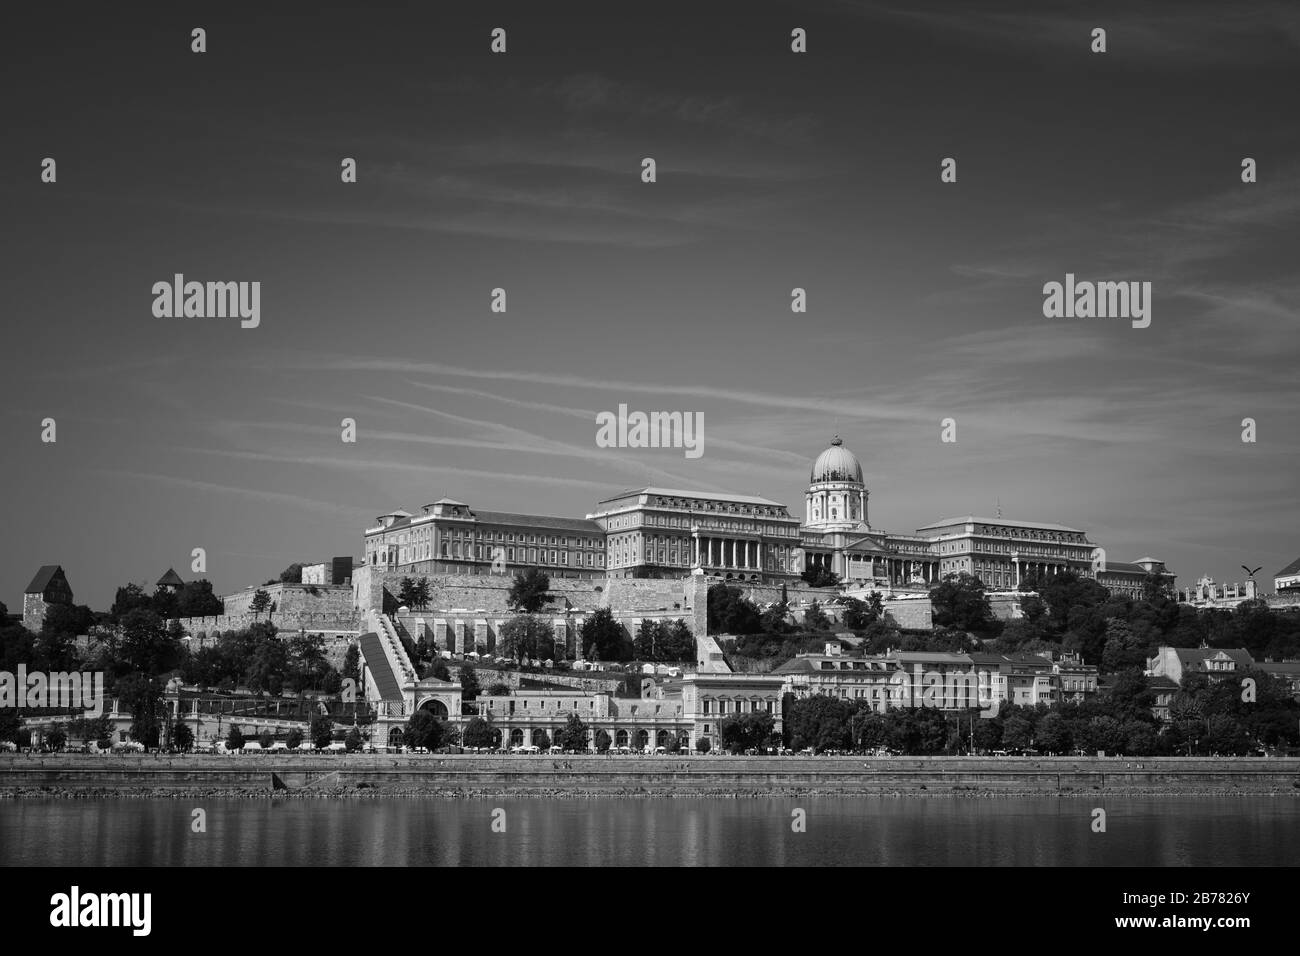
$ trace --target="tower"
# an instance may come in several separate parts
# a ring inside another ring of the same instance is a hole
[[[844,446],[837,434],[827,449],[822,452],[814,462],[806,495],[805,527],[821,531],[842,531],[869,530],[868,513],[868,492],[865,486],[861,465],[856,456]]]

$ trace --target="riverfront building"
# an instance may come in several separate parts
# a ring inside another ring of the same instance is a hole
[[[772,676],[783,679],[783,691],[800,698],[823,695],[865,703],[878,712],[897,707],[932,707],[949,711],[991,707],[993,703],[1013,705],[1049,704],[1064,700],[1083,701],[1097,692],[1098,667],[1084,664],[1077,655],[1063,655],[1055,661],[1043,655],[933,652],[898,652],[860,657],[845,655],[831,642],[822,653],[802,653],[773,670]]]

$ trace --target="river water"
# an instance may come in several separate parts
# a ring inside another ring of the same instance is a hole
[[[1300,861],[1300,799],[1293,796],[989,797],[821,797],[777,798],[470,798],[409,797],[313,799],[25,799],[0,801],[0,865],[123,866],[591,865],[652,866],[1028,865],[1279,866]],[[192,831],[197,809],[203,809],[207,832]],[[1105,811],[1105,832],[1094,832],[1097,808]]]

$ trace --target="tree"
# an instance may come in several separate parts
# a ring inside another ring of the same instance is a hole
[[[994,620],[984,588],[983,582],[978,578],[965,572],[950,574],[930,591],[930,598],[933,609],[933,621],[936,626],[954,627],[964,631],[984,633],[992,629]]]
[[[176,614],[181,618],[215,616],[223,614],[224,610],[223,602],[214,594],[212,582],[205,580],[197,580],[186,583],[180,590],[176,597]]]
[[[151,610],[137,609],[127,613],[119,623],[120,639],[116,673],[121,674],[130,671],[138,671],[148,675],[158,675],[176,668],[180,659],[180,642],[174,636],[169,634],[161,619]]]
[[[417,586],[413,578],[407,576],[400,580],[397,598],[398,603],[403,606],[410,607],[416,606]]]
[[[178,616],[178,594],[170,588],[160,586],[155,591],[151,600],[151,609],[160,617],[164,619],[174,618]]]
[[[63,750],[67,741],[67,734],[63,729],[56,727],[45,735],[45,744],[50,750],[55,752]]]
[[[785,723],[790,734],[791,746],[797,749],[812,748],[817,752],[845,747],[849,743],[851,707],[847,700],[819,694],[807,698],[791,700],[785,718]]]
[[[421,609],[426,608],[432,598],[431,588],[430,583],[427,577],[421,577],[415,586],[412,596],[414,600],[414,606]]]
[[[113,723],[106,714],[94,719],[82,717],[72,720],[69,724],[69,734],[76,738],[106,746],[110,743],[113,731]],[[0,711],[0,718],[4,716],[5,711]]]
[[[1119,617],[1106,619],[1105,643],[1101,658],[1101,669],[1106,672],[1123,670],[1129,668],[1143,668],[1147,659],[1146,642],[1138,638],[1129,622]]]
[[[1172,587],[1170,581],[1165,577],[1157,573],[1148,573],[1142,580],[1142,600],[1149,604],[1153,604],[1163,601],[1168,601]]]
[[[831,624],[830,620],[823,610],[818,602],[814,600],[805,611],[804,618],[804,624],[809,628],[816,630],[828,630]]]
[[[1072,747],[1068,724],[1064,716],[1059,712],[1053,711],[1045,714],[1039,723],[1036,735],[1036,741],[1038,749],[1048,754],[1068,754]]]
[[[1088,613],[1106,603],[1110,592],[1091,578],[1080,577],[1075,571],[1064,571],[1036,581],[1039,597],[1047,609],[1047,622],[1050,629],[1059,634],[1069,630],[1075,630],[1088,623]]]
[[[359,727],[354,724],[349,730],[345,736],[344,744],[347,752],[351,753],[357,751],[362,747],[363,741]]]
[[[309,729],[313,744],[317,750],[322,750],[329,746],[333,739],[334,727],[332,717],[321,713],[312,719]]]
[[[608,751],[612,744],[612,739],[608,732],[603,729],[598,729],[595,734],[594,740],[595,748],[598,753],[604,753]]]
[[[656,643],[657,633],[661,627],[660,622],[647,618],[641,621],[636,637],[633,642],[633,659],[645,662],[652,662],[658,660],[656,649]]]
[[[267,692],[277,695],[282,691],[286,674],[289,668],[289,649],[285,642],[274,638],[259,642],[246,666],[244,678],[249,688],[256,692]]]
[[[494,735],[491,725],[481,717],[475,716],[468,721],[463,732],[463,742],[466,747],[484,748],[491,747],[494,741]]]
[[[293,583],[300,584],[302,581],[302,572],[304,565],[300,562],[295,562],[282,571],[279,576],[279,582],[284,583]]]
[[[838,587],[841,583],[841,578],[837,573],[822,565],[812,565],[804,570],[801,574],[801,578],[811,587],[818,588]]]
[[[707,624],[709,632],[741,635],[757,633],[762,630],[761,617],[755,605],[745,597],[739,588],[727,585],[716,585],[709,589],[707,597]]]
[[[431,751],[441,746],[446,733],[445,722],[438,719],[427,710],[419,710],[409,718],[408,722],[403,732],[403,738],[408,746],[425,748]]]
[[[115,622],[133,610],[146,609],[152,609],[152,600],[140,584],[130,583],[117,589],[114,602],[110,611],[111,618]]]
[[[1206,729],[1205,742],[1212,755],[1224,755],[1235,756],[1247,754],[1252,748],[1243,726],[1234,718],[1225,714],[1209,716],[1205,723]]]
[[[552,600],[552,596],[549,592],[549,577],[537,568],[530,568],[525,571],[517,572],[507,598],[508,606],[531,614],[535,613]]]
[[[657,638],[659,660],[665,662],[696,662],[696,641],[688,625],[680,618],[668,625],[663,626]]]
[[[498,636],[498,647],[504,656],[513,657],[521,662],[527,659],[551,658],[555,653],[554,631],[549,621],[532,614],[522,614],[514,617],[501,627]]]
[[[733,752],[743,752],[749,749],[763,747],[771,735],[774,727],[774,717],[766,712],[748,712],[742,714],[725,716],[719,724],[719,735],[721,744],[724,748]]]
[[[132,739],[144,744],[146,748],[153,749],[159,746],[165,708],[162,698],[163,684],[161,679],[137,672],[118,680],[115,691],[124,708],[132,715],[133,721],[129,730]],[[135,614],[153,612],[131,612]]]
[[[300,747],[304,739],[304,735],[301,729],[295,727],[289,731],[286,741],[286,746],[291,750],[295,750]]]
[[[701,737],[696,740],[695,749],[702,754],[706,754],[710,752],[711,748],[711,741],[706,737]]]
[[[487,695],[494,697],[509,696],[511,689],[509,685],[502,682],[495,682],[490,684],[487,690]]]
[[[464,665],[459,668],[457,676],[462,689],[462,700],[469,702],[475,700],[481,691],[476,670],[468,665]]]
[[[544,730],[535,730],[533,733],[533,744],[543,750],[549,749],[551,745],[551,741],[548,733]]]
[[[1009,750],[1024,750],[1030,747],[1034,728],[1033,723],[1025,717],[1017,714],[1013,714],[1005,719],[1003,726],[1002,743],[1003,747]]]
[[[580,718],[576,712],[570,714],[564,726],[555,732],[555,741],[564,751],[576,751],[585,752],[587,748],[587,738],[588,730],[586,725]]]
[[[872,591],[867,601],[851,597],[843,598],[845,606],[842,617],[844,626],[855,631],[865,629],[883,617],[883,603],[879,593]]]
[[[359,648],[357,644],[349,644],[344,657],[344,663],[342,672],[342,676],[355,681],[359,685],[360,681],[359,660]]]
[[[763,610],[760,615],[760,627],[764,632],[778,635],[788,632],[793,629],[787,620],[789,615],[788,603],[782,600]]]
[[[633,644],[622,625],[615,620],[611,611],[607,606],[598,609],[583,622],[581,633],[582,654],[585,659],[595,659],[606,661],[626,662],[632,660],[634,656]]]
[[[245,743],[245,739],[243,733],[237,725],[232,724],[226,739],[226,747],[228,750],[239,751],[243,749]]]
[[[250,603],[250,610],[258,617],[263,611],[267,610],[271,603],[270,594],[263,589],[258,589],[254,594]]]
[[[263,729],[258,736],[258,741],[263,750],[269,749],[272,744],[274,739],[272,733],[267,729]]]

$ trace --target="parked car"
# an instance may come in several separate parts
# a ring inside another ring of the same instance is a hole
[[[278,741],[271,744],[267,751],[278,752],[287,752],[289,749],[286,742]]]
[[[112,751],[116,753],[144,753],[146,749],[143,743],[135,741],[120,741],[112,744]]]

